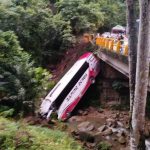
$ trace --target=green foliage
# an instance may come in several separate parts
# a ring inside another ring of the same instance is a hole
[[[0,106],[0,113],[4,111],[6,111],[10,109],[8,106]]]
[[[100,11],[99,10],[99,5],[97,2],[96,4],[91,2],[88,3],[84,0],[78,0],[74,1],[70,0],[62,0],[58,2],[57,1],[56,6],[57,8],[59,13],[61,14],[66,21],[70,21],[70,23],[75,34],[87,31],[93,31],[97,29],[97,27],[101,27],[103,25],[104,19],[103,13]]]
[[[33,55],[33,56],[36,60],[37,63],[42,64],[46,63],[45,59],[47,58],[47,60],[52,59],[61,55],[62,55],[61,49],[62,50],[63,50],[67,48],[67,46],[71,45],[72,39],[73,41],[73,37],[71,34],[71,29],[69,23],[64,20],[60,15],[53,16],[50,9],[48,7],[48,3],[43,0],[43,1],[37,0],[39,1],[31,0],[25,0],[17,1],[19,0],[14,0],[12,5],[3,5],[5,4],[0,5],[0,29],[4,31],[6,31],[11,30],[15,32],[19,39],[21,46],[22,47]]]
[[[110,144],[106,142],[100,142],[98,146],[98,150],[110,150],[111,148]]]
[[[14,113],[14,109],[13,108],[8,110],[7,110],[0,113],[0,117],[1,116],[8,118],[6,117],[12,117]]]
[[[57,150],[80,150],[82,149],[80,145],[79,145],[65,133],[58,130],[53,130],[46,128],[41,127],[31,126],[26,125],[19,122],[14,122],[7,120],[3,118],[0,118],[0,144],[1,150],[11,149],[12,150],[24,150],[28,149],[33,150]]]
[[[50,82],[51,75],[44,69],[40,68],[36,68],[34,67],[34,63],[35,62],[31,61],[31,56],[21,48],[17,39],[17,37],[14,33],[10,31],[4,32],[0,31],[0,75],[1,73],[0,82],[0,92],[2,93],[1,98],[2,100],[7,101],[11,104],[12,102],[16,111],[18,108],[18,111],[22,110],[24,106],[29,107],[30,106],[33,110],[34,102],[35,98],[37,98],[43,94],[43,91],[45,91],[52,86],[53,83]]]
[[[102,11],[103,12],[105,17],[104,22],[104,27],[110,29],[114,26],[118,24],[120,24],[126,26],[126,6],[125,1],[117,0],[101,0],[100,2],[99,0],[100,7],[100,11]]]

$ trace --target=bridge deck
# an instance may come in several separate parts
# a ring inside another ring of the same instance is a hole
[[[124,75],[129,78],[129,67],[128,63],[124,61],[123,59],[121,60],[122,59],[118,59],[114,57],[113,56],[113,52],[108,51],[110,52],[108,53],[107,54],[107,50],[103,49],[100,50],[96,52],[98,53],[96,53],[98,57],[99,58],[106,63],[118,71]],[[150,91],[150,78],[149,76],[148,91]],[[126,61],[128,60],[127,55],[126,57]],[[119,54],[118,55],[117,53],[118,57],[120,57]],[[109,54],[112,53],[112,56]]]

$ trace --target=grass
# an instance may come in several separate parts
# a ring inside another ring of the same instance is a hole
[[[110,150],[111,149],[111,145],[109,143],[105,142],[101,141],[103,142],[100,142],[98,146],[98,150]]]
[[[46,128],[38,126],[31,126],[24,124],[20,122],[15,122],[2,117],[0,117],[0,146],[1,150],[46,150],[82,150],[81,146],[77,143],[70,137],[65,133],[61,131],[57,130],[53,130]]]

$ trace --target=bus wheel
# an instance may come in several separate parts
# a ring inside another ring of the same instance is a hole
[[[90,80],[93,85],[95,82],[95,78],[93,77],[91,77]]]

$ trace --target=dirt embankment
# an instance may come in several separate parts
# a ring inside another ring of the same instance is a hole
[[[91,44],[93,43],[88,42],[90,43],[81,42],[79,43],[78,43],[73,47],[68,50],[67,50],[62,59],[60,63],[59,63],[55,66],[49,66],[50,69],[53,75],[53,79],[57,82],[71,67],[78,59],[81,55],[85,53],[86,52],[95,50],[94,49],[94,45]]]

